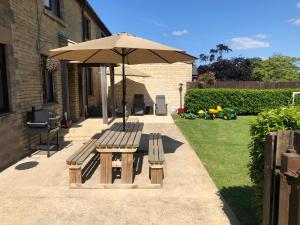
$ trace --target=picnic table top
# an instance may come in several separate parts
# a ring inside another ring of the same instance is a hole
[[[123,129],[123,124],[118,122],[118,123],[113,124],[109,129],[105,131],[101,137],[95,142],[95,145],[97,149],[97,151],[101,152],[105,152],[109,151],[114,150],[114,152],[126,152],[124,151],[132,152],[136,151],[139,145],[141,138],[143,126],[144,125],[143,123],[135,122],[130,122],[126,123],[125,130],[124,132]]]

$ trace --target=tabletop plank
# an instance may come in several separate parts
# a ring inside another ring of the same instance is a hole
[[[152,133],[150,134],[149,135],[149,149],[148,147],[149,154],[148,158],[149,162],[155,161],[154,160],[154,153],[153,149],[154,143],[154,134]]]
[[[126,132],[121,132],[121,133],[116,140],[114,144],[114,147],[118,147],[116,148],[120,147],[120,145],[124,138],[126,134]],[[134,126],[135,123],[128,123],[128,126],[126,123],[126,130],[132,130]]]
[[[119,123],[116,123],[110,128],[106,131],[104,133],[96,142],[96,146],[101,149],[120,148],[137,148],[139,145],[142,133],[143,125],[143,123],[133,122],[126,123],[125,130],[124,132],[123,129],[123,124],[118,122]]]
[[[135,123],[135,125],[132,131],[131,131],[129,136],[128,139],[126,146],[128,148],[132,148],[134,140],[136,136],[137,131],[138,131],[140,123],[139,125],[139,123]]]
[[[115,131],[117,131],[122,128],[122,124],[118,123],[117,122],[116,126],[115,126],[111,129],[107,130],[105,133],[107,132],[108,133],[105,138],[102,142],[99,142],[99,146],[102,147],[106,147],[107,145],[107,144],[113,136],[114,134],[115,136]]]
[[[108,142],[106,147],[110,148],[115,147],[120,145],[116,142],[116,140],[120,140],[121,137],[125,135],[127,129],[130,127],[131,123],[126,123],[125,127],[125,131],[123,131],[123,126],[122,126],[116,131],[112,131],[114,132],[115,132],[115,133]]]
[[[133,123],[134,126],[130,127],[132,128],[128,130],[125,135],[119,146],[119,147],[123,148],[128,147],[128,141],[132,133],[132,131],[133,133],[136,128],[137,130],[138,124],[139,123]]]
[[[102,140],[106,140],[105,139],[111,131],[113,129],[117,126],[117,124],[113,124],[108,131],[107,129],[96,142],[96,145],[98,145],[104,141]]]
[[[137,148],[139,145],[141,138],[143,127],[143,125],[145,124],[141,123],[140,122],[139,127],[134,140],[133,143],[132,147],[135,148]]]

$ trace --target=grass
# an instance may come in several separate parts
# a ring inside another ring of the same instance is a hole
[[[240,116],[237,120],[227,121],[219,119],[213,120],[206,120],[202,119],[190,120],[183,119],[178,116],[174,116],[174,120],[196,152],[202,162],[218,188],[221,194],[230,207],[235,213],[242,225],[256,225],[258,223],[255,217],[255,212],[252,206],[252,200],[254,192],[248,172],[247,166],[250,159],[247,146],[250,139],[249,129],[250,129],[249,123],[255,117],[249,116]]]

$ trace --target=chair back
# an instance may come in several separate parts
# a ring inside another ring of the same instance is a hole
[[[145,104],[144,101],[144,95],[142,94],[136,94],[134,95],[133,104],[133,114],[139,115],[143,115],[144,113]]]
[[[167,113],[167,108],[166,104],[165,95],[157,95],[156,98],[156,114],[159,115],[166,115]]]

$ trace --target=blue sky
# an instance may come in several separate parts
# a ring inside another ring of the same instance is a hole
[[[126,32],[175,47],[186,51],[194,56],[198,57],[200,53],[208,53],[209,49],[220,43],[224,43],[230,45],[234,51],[227,56],[230,57],[240,56],[251,57],[256,56],[265,58],[275,53],[279,53],[292,56],[300,57],[300,0],[209,0],[159,0],[88,0],[112,33]]]

